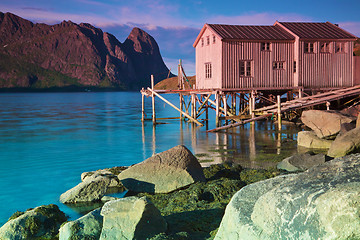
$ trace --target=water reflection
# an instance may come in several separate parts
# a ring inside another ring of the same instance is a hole
[[[203,166],[227,162],[235,162],[247,168],[268,168],[273,167],[281,160],[297,152],[296,143],[297,134],[298,130],[295,125],[284,125],[281,131],[278,130],[276,125],[269,121],[263,121],[234,128],[229,129],[225,132],[219,132],[207,133],[204,128],[199,127],[195,124],[178,121],[179,127],[178,138],[178,142],[190,148],[197,157]],[[142,129],[143,149],[148,149],[149,143],[152,147],[152,155],[157,153],[156,145],[158,147],[157,138],[163,138],[162,132],[164,127],[164,124],[156,125],[152,125],[151,129],[152,133],[151,143],[146,140],[147,129],[146,124],[142,124]]]

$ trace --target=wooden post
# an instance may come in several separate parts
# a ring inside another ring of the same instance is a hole
[[[216,127],[219,127],[220,126],[219,121],[219,108],[220,100],[219,102],[220,98],[219,100],[220,97],[218,92],[215,93],[215,97],[216,113],[215,121],[216,123]]]
[[[145,99],[144,101],[145,97],[143,93],[142,95],[142,116],[141,121],[144,122],[145,118],[144,103]],[[144,90],[144,88],[141,89]]]
[[[281,96],[279,95],[277,95],[277,106],[278,122],[278,129],[280,130],[282,129],[281,116]]]
[[[178,89],[182,90],[180,89],[182,89],[182,84],[183,86],[182,81],[181,66],[182,62],[181,64],[181,59],[179,59],[178,70]]]
[[[302,96],[303,94],[302,93],[302,89],[299,89],[299,98],[300,98],[304,97]]]
[[[222,97],[224,109],[224,113],[225,117],[228,115],[227,112],[228,111],[227,108],[227,102],[226,95],[225,93]],[[225,120],[225,124],[229,123],[227,122],[229,121]]]
[[[183,114],[182,115],[183,108],[183,96],[180,92],[179,96],[180,104],[180,119],[182,122]]]
[[[327,111],[331,110],[330,109],[330,102],[328,100],[326,103]]]
[[[252,112],[251,117],[254,118],[255,116],[255,111],[254,113],[255,107],[255,94],[254,90],[252,90],[251,95],[252,108]]]
[[[196,119],[196,107],[195,94],[191,94],[191,116]]]
[[[153,90],[154,92],[154,77],[155,76],[151,75],[151,81],[152,97],[152,120],[154,125],[156,124],[156,120],[155,105],[155,96]]]

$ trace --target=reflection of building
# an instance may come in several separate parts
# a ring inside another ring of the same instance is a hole
[[[353,80],[353,43],[356,37],[337,26],[331,23],[276,22],[273,26],[251,26],[233,25],[205,24],[193,45],[196,49],[196,89],[225,89],[248,88],[265,88],[269,90],[283,87],[326,88],[350,86],[360,83]]]

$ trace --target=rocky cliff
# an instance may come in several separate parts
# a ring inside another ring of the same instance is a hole
[[[150,81],[150,75],[154,73],[156,82],[166,78],[169,71],[163,61],[157,44],[154,38],[139,28],[134,28],[124,43],[119,42],[114,36],[86,23],[76,24],[70,21],[64,21],[57,25],[36,24],[10,13],[0,13],[0,88],[16,88],[45,89],[55,87],[81,87],[112,88],[132,90],[136,90],[144,86],[148,86]]]

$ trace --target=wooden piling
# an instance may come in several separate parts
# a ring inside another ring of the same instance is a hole
[[[278,123],[278,129],[281,130],[282,128],[281,112],[281,96],[279,95],[277,95],[277,107]]]
[[[142,95],[142,116],[141,121],[144,122],[145,118],[145,114],[144,107],[145,103],[144,105],[145,99],[145,98],[144,94],[140,94]],[[144,88],[141,89],[144,90]]]
[[[216,127],[219,127],[220,126],[219,117],[219,109],[220,105],[219,107],[220,101],[219,102],[220,98],[218,91],[217,93],[216,91],[215,96],[215,100],[216,110],[216,114],[215,119]]]
[[[152,96],[151,94],[152,98],[152,120],[154,125],[156,124],[156,120],[155,105],[155,96],[153,92],[154,90],[154,77],[155,76],[151,75],[151,82]]]

